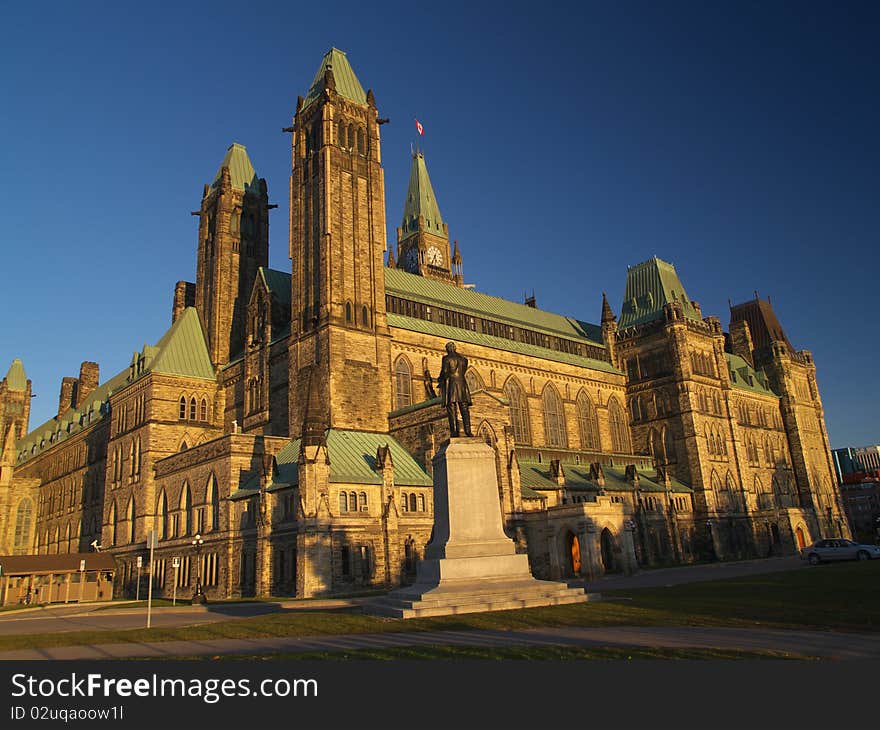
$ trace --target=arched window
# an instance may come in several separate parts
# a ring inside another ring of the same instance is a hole
[[[186,398],[183,396],[181,396],[179,402],[179,420],[185,420],[187,415],[187,407]]]
[[[674,440],[671,431],[668,427],[664,427],[662,439],[663,441],[665,454],[667,463],[673,463],[677,461],[677,458]]]
[[[366,511],[368,506],[367,501],[367,496],[365,492],[361,492],[359,496],[359,502],[361,511]]]
[[[109,516],[109,522],[111,530],[111,545],[116,545],[117,541],[117,530],[118,524],[116,503],[115,499],[111,504]]]
[[[422,512],[426,511],[426,507],[425,496],[422,494],[418,494],[418,511]]]
[[[631,405],[632,421],[639,421],[643,418],[640,399],[637,395],[631,399]]]
[[[345,319],[346,323],[352,323],[352,306],[350,302],[345,302]]]
[[[516,443],[526,444],[530,443],[530,431],[527,400],[521,387],[515,379],[511,378],[506,385],[504,390],[505,396],[509,402],[509,407],[511,424],[514,432],[514,438]]]
[[[415,493],[411,493],[409,497],[409,512],[413,512],[417,511],[417,498]]]
[[[339,509],[340,513],[348,512],[348,498],[346,492],[342,491],[339,495]]]
[[[65,536],[66,552],[69,553],[74,552],[72,548],[72,531],[70,522],[68,522],[66,528],[65,532]]]
[[[412,404],[412,382],[410,365],[405,357],[399,357],[395,365],[395,409],[403,408]]]
[[[191,493],[189,485],[185,481],[181,496],[179,508],[183,515],[182,523],[184,527],[183,535],[191,535],[193,524],[192,511],[192,504]]]
[[[366,305],[362,306],[362,311],[361,322],[364,327],[370,327],[368,307],[364,306]]]
[[[218,489],[216,476],[212,473],[209,479],[207,490],[207,505],[209,510],[210,518],[209,529],[213,531],[220,529],[220,506]]]
[[[543,400],[543,410],[546,442],[548,446],[566,447],[567,443],[564,414],[562,401],[557,391],[551,384],[544,389]]]
[[[356,492],[350,492],[349,495],[349,506],[351,511],[356,512],[358,511],[358,498]]]
[[[616,398],[612,396],[609,400],[608,404],[609,418],[612,442],[612,451],[615,453],[631,453],[630,441],[625,417],[622,409]]]
[[[347,132],[347,147],[351,149],[355,148],[355,129],[354,125],[349,125]]]
[[[359,154],[365,154],[366,152],[365,133],[363,128],[359,126],[357,133],[357,149]]]
[[[134,518],[135,514],[134,507],[134,496],[128,500],[128,540],[130,543],[134,542]]]
[[[20,554],[26,554],[30,552],[30,538],[33,507],[30,499],[25,498],[19,503],[16,514],[16,519],[13,546],[13,553],[17,555]]]
[[[160,540],[166,540],[168,537],[168,519],[167,496],[163,488],[157,503],[157,519],[158,535]]]
[[[52,552],[56,554],[60,553],[59,544],[59,529],[56,525],[53,530],[52,544],[53,546]]]
[[[189,418],[191,420],[196,420],[197,411],[196,410],[197,408],[195,396],[190,399]]]
[[[598,428],[595,409],[591,400],[582,390],[577,399],[577,412],[580,441],[582,449],[599,449]]]
[[[203,397],[201,401],[200,408],[200,420],[204,422],[208,420],[208,406],[206,398]]]
[[[408,512],[408,495],[405,493],[401,493],[401,512]]]
[[[720,479],[714,469],[711,475],[711,486],[713,491],[717,493],[723,489]]]
[[[472,393],[482,389],[482,382],[477,372],[473,368],[469,368],[465,374],[465,378],[469,391]]]

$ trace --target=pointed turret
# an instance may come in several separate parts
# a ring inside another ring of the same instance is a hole
[[[21,359],[15,358],[12,363],[5,378],[6,388],[11,391],[23,392],[27,390],[27,379],[24,367]]]
[[[389,248],[388,253],[388,259],[387,266],[390,268],[396,268],[397,265],[396,262],[393,249]]]
[[[0,382],[0,441],[8,431],[12,433],[16,439],[23,437],[28,431],[31,395],[31,381],[27,379],[22,361],[16,357],[9,368],[6,375]]]
[[[618,329],[616,319],[614,314],[607,299],[606,293],[603,291],[603,295],[601,318],[601,325],[603,342],[608,353],[610,363],[615,364],[615,357],[616,337]]]
[[[601,322],[603,325],[617,322],[614,314],[607,299],[607,294],[603,292],[603,297],[601,318]]]
[[[452,258],[447,225],[443,220],[428,173],[423,152],[414,152],[401,226],[397,229],[398,243],[397,259],[400,267],[412,273],[439,279],[456,284],[455,267],[461,268],[461,256],[459,252],[457,261]]]
[[[198,214],[200,218],[196,282],[191,298],[184,283],[179,301],[175,302],[175,322],[189,299],[194,302],[206,330],[211,360],[215,366],[223,365],[244,351],[246,304],[260,266],[268,266],[268,251],[269,205],[265,180],[258,177],[245,147],[237,142],[229,146],[210,185],[206,185]]]
[[[462,259],[457,240],[454,240],[454,250],[452,258],[452,271],[455,282],[457,286],[462,287],[463,285],[463,266]]]
[[[368,105],[368,99],[344,52],[335,48],[331,48],[322,59],[303,104],[304,108],[321,96],[326,88],[349,100],[362,105]]]

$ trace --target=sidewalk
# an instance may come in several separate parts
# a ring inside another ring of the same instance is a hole
[[[0,660],[81,660],[137,658],[211,657],[226,655],[259,655],[313,651],[348,651],[360,649],[441,645],[476,646],[612,646],[768,650],[836,660],[880,658],[880,635],[827,632],[713,627],[627,627],[585,628],[569,627],[508,631],[479,630],[416,632],[328,636],[123,643],[20,650],[0,652]]]

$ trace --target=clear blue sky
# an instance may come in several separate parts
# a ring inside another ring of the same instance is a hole
[[[197,219],[191,216],[232,140],[245,144],[278,209],[271,213],[271,266],[287,270],[289,135],[281,134],[331,44],[345,50],[364,87],[374,89],[381,114],[393,121],[382,127],[389,242],[401,217],[416,116],[424,123],[426,159],[442,212],[463,253],[465,278],[487,292],[517,300],[534,289],[540,307],[598,322],[603,289],[619,314],[627,267],[654,255],[674,262],[690,295],[728,325],[727,302],[769,295],[794,346],[813,350],[833,447],[878,442],[877,329],[878,216],[880,191],[880,11],[876,3],[589,3],[585,4],[333,3],[7,3],[0,55],[0,247],[0,370],[20,356],[34,385],[32,428],[55,414],[61,377],[77,374],[81,360],[99,361],[103,379],[126,367],[133,351],[158,340],[169,325],[174,281],[194,279]]]

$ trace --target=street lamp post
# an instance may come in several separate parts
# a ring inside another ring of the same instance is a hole
[[[196,585],[196,589],[192,599],[192,604],[205,604],[207,600],[202,590],[201,581],[201,566],[200,557],[202,548],[204,541],[200,534],[197,534],[192,541],[192,544],[195,552],[197,568]]]

